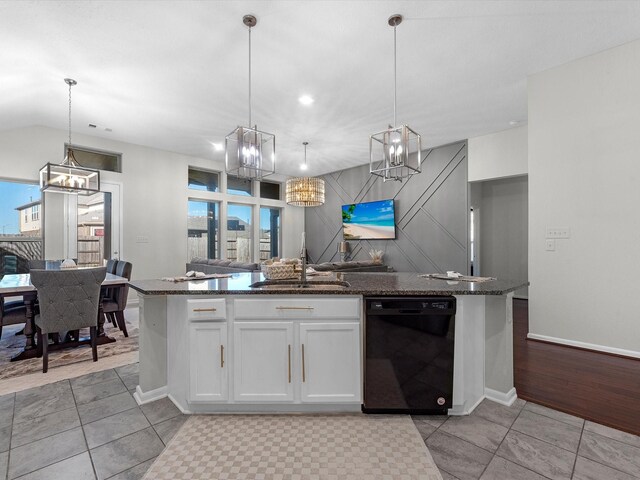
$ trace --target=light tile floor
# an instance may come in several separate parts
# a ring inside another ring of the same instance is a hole
[[[131,395],[138,382],[138,364],[131,364],[0,396],[0,479],[133,480],[140,479],[186,419],[167,398],[139,407]],[[441,472],[444,479],[521,480],[552,479],[599,480],[619,480],[640,479],[640,438],[531,403],[520,401],[510,408],[486,400],[468,417],[413,416],[414,421]]]
[[[468,417],[453,417],[413,416],[414,421],[441,472],[444,479],[521,480],[567,479],[584,480],[623,480],[640,479],[640,437],[619,431],[532,403],[517,400],[513,406],[508,407],[486,400]]]

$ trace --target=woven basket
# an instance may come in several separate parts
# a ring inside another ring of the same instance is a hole
[[[289,264],[283,265],[262,265],[261,268],[262,272],[266,279],[274,280],[292,278],[296,276],[293,265]]]

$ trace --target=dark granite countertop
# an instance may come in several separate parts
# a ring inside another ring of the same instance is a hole
[[[250,288],[251,284],[265,280],[261,272],[234,273],[231,277],[177,283],[155,279],[149,280],[136,280],[129,282],[132,288],[145,295],[233,295],[256,294],[281,295],[299,294],[312,295],[348,295],[393,296],[456,295],[503,295],[527,286],[529,282],[501,280],[471,283],[471,282],[443,280],[419,277],[417,273],[400,272],[392,273],[339,273],[328,276],[309,277],[309,281],[320,283],[335,280],[347,282],[350,286],[346,288],[326,288],[320,289],[280,288],[276,289]]]

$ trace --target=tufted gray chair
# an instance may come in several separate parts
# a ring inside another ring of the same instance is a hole
[[[38,353],[43,355],[43,374],[48,371],[48,333],[78,330],[85,327],[90,327],[91,343],[93,355],[93,361],[97,361],[97,332],[98,314],[102,315],[100,289],[106,274],[106,268],[102,268],[63,270],[31,270],[31,283],[36,287],[40,306],[40,313],[34,318],[38,335]]]
[[[108,289],[107,294],[103,296],[103,311],[106,318],[110,319],[113,324],[118,326],[123,333],[125,337],[128,337],[124,312],[127,302],[128,297],[129,285],[128,284],[117,287]],[[130,280],[132,271],[132,264],[129,262],[118,260],[115,264],[114,274]]]

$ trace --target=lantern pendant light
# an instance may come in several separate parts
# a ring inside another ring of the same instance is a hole
[[[238,126],[235,130],[225,137],[225,169],[228,174],[243,178],[259,180],[268,175],[275,173],[275,135],[257,130],[257,126],[251,127],[251,30],[257,23],[256,17],[252,15],[245,15],[242,22],[248,27],[249,33],[249,106],[249,118],[248,127]]]
[[[323,179],[314,177],[298,177],[289,179],[286,181],[286,201],[288,205],[307,207],[313,207],[323,205],[325,201],[325,184]],[[303,142],[304,148],[304,165],[307,165],[306,153],[308,142]]]
[[[61,164],[46,163],[40,171],[40,189],[44,192],[53,192],[71,194],[91,194],[100,191],[100,171],[96,169],[92,169],[83,167],[76,161],[72,147],[71,140],[71,88],[78,83],[74,80],[66,77],[64,81],[68,85],[69,107],[68,136],[68,141],[65,158]]]
[[[396,115],[397,85],[397,65],[396,28],[402,21],[402,15],[391,15],[387,23],[394,28],[394,111],[393,126],[390,125],[388,129],[371,135],[369,140],[370,154],[370,174],[382,177],[384,182],[391,180],[399,181],[421,172],[421,136],[405,124],[398,126]]]

